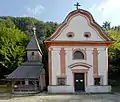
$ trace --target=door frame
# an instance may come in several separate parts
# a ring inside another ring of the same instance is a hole
[[[87,83],[88,79],[88,72],[83,72],[79,71],[81,72],[77,71],[79,72],[72,72],[73,76],[73,80],[74,92],[75,90],[75,77],[74,79],[75,73],[84,73],[84,91],[86,91],[87,84],[88,82]]]

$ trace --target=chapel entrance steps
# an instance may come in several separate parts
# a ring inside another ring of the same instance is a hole
[[[72,93],[51,93],[47,92],[39,93],[40,94],[48,95],[46,94],[51,95],[85,95],[98,94],[114,94],[114,92],[92,92],[94,93],[91,92],[79,91]]]
[[[88,95],[92,93],[87,93],[84,91],[76,91],[78,92],[70,93],[51,93],[47,92],[44,94],[53,95]]]
[[[85,95],[98,94],[116,94],[112,92],[106,93],[91,93],[81,92],[67,93],[49,93],[46,91],[42,91],[44,92],[40,92],[32,94],[33,93],[29,94],[31,93],[27,94],[12,94],[11,93],[12,97],[16,97],[29,96],[41,96],[54,95]]]

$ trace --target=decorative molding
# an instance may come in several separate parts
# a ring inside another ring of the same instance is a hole
[[[88,72],[88,69],[73,69],[75,68],[71,69],[73,71],[71,72],[78,73],[83,73]]]
[[[56,76],[56,85],[58,85],[58,78],[65,78],[65,86],[67,82],[67,76]]]
[[[110,41],[111,39],[106,35],[102,29],[95,21],[90,13],[84,10],[79,9],[81,10],[76,10],[68,14],[68,15],[63,23],[61,23],[61,24],[57,29],[53,35],[49,38],[46,40],[54,40],[60,35],[64,28],[65,29],[69,24],[69,23],[73,17],[78,16],[79,16],[79,15],[84,17],[87,21],[89,26],[94,29],[99,36],[103,39],[105,40],[103,41]]]
[[[80,62],[76,62],[78,63],[74,63],[68,66],[69,68],[73,68],[74,70],[74,67],[79,66],[83,66],[89,69],[91,66],[92,68],[92,66],[86,63]],[[79,68],[79,70],[80,70],[80,69]]]
[[[61,72],[61,76],[65,76],[66,71],[65,64],[66,60],[65,62],[65,52],[64,48],[61,48],[60,53],[60,66]]]
[[[108,85],[108,49],[107,47],[105,53],[106,51],[106,74],[107,78],[106,76],[107,81],[106,85]]]
[[[85,41],[87,42],[83,41],[46,41],[45,43],[47,48],[49,48],[51,46],[108,46],[112,44],[114,43],[110,41],[102,42],[104,41]]]
[[[73,60],[87,60],[86,50],[78,48],[72,48],[72,56]],[[84,59],[74,59],[74,53],[77,51],[79,51],[83,53],[84,57]]]
[[[48,55],[49,60],[48,58],[49,69],[49,85],[52,85],[52,52],[53,48],[49,48]]]
[[[93,51],[93,73],[95,78],[99,77],[98,76],[98,52],[97,48],[94,48]]]

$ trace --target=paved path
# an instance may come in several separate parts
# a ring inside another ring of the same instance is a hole
[[[84,95],[69,95],[63,94],[65,95],[46,95],[38,96],[40,95],[32,96],[22,97],[7,99],[2,99],[1,97],[0,102],[120,102],[120,94],[100,94]]]

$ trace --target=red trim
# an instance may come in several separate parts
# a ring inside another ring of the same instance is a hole
[[[52,85],[52,52],[53,48],[50,48],[48,54],[49,58],[48,62],[49,61],[48,65],[49,63],[49,85]]]
[[[106,42],[100,41],[86,41],[88,42],[82,41],[45,41],[46,47],[48,48],[50,46],[108,46],[112,44],[114,43],[111,41],[104,41]]]
[[[61,75],[62,77],[64,73],[64,76],[66,71],[65,64],[65,52],[64,48],[61,48],[60,53],[60,67],[61,71]]]
[[[77,62],[79,63],[76,63],[69,65],[69,67],[74,69],[74,67],[79,66],[83,66],[87,68],[93,67],[92,66],[86,63],[81,62]]]
[[[106,74],[107,78],[106,76],[107,83],[108,85],[108,49],[106,47],[105,51],[106,49]]]
[[[93,53],[93,69],[94,77],[97,78],[98,76],[98,52],[97,48],[94,48]]]
[[[88,72],[88,69],[72,69],[72,72],[77,73],[81,73],[84,72],[82,73]]]
[[[74,76],[74,72],[72,72],[73,78],[73,85],[75,88],[75,81]]]

